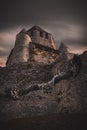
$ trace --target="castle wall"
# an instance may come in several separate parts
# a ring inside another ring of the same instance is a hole
[[[47,63],[51,63],[55,61],[55,60],[58,56],[57,50],[54,49],[56,49],[55,47],[55,43],[52,35],[46,32],[41,29],[35,28],[32,29],[34,30],[27,31],[24,29],[19,33],[16,35],[16,38],[15,45],[8,58],[6,66],[10,65],[15,64],[22,62],[28,62],[26,63],[33,61]]]
[[[52,35],[48,33],[39,31],[40,30],[32,30],[34,31],[29,31],[28,33],[30,36],[32,40],[32,42],[38,43],[44,45],[55,49],[56,47],[55,48],[55,43]]]

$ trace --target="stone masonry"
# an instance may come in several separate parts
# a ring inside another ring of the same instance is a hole
[[[6,66],[11,65],[16,63],[25,62],[39,62],[50,63],[54,61],[58,56],[58,54],[53,52],[57,49],[56,48],[55,44],[52,34],[48,33],[39,27],[37,26],[35,26],[33,27],[27,31],[24,29],[20,30],[22,31],[20,32],[16,35],[16,39],[14,48],[12,49],[10,54],[7,60]],[[49,51],[50,50],[52,51]]]
[[[52,34],[49,33],[45,31],[41,28],[38,26],[33,26],[32,28],[26,31],[25,29],[22,29],[21,32],[20,32],[16,35],[16,39],[14,48],[12,49],[10,54],[7,60],[6,65],[7,66],[15,64],[22,62],[22,63],[25,62],[29,63],[32,62],[41,62],[46,64],[54,62],[59,56],[59,55],[67,58],[67,56],[71,58],[72,56],[68,51],[66,46],[62,43],[61,44],[58,50],[56,47],[56,45],[53,37]]]

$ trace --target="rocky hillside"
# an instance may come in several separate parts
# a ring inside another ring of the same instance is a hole
[[[83,54],[79,56],[81,62],[78,69],[78,60],[74,60],[66,62],[65,60],[61,59],[56,60],[55,63],[49,64],[38,63],[34,62],[29,64],[25,63],[16,64],[6,67],[0,68],[0,119],[6,119],[19,118],[35,116],[42,115],[57,113],[72,113],[87,112],[87,52],[84,52]]]

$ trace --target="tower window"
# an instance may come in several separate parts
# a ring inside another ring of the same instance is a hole
[[[33,36],[33,31],[31,31],[30,36]]]
[[[40,36],[43,37],[43,32],[40,31]]]
[[[48,39],[48,33],[46,33],[46,39]]]

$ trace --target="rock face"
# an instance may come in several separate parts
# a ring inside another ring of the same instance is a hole
[[[43,88],[39,90],[32,91],[26,94],[20,96],[17,100],[13,100],[11,96],[10,98],[9,92],[14,92],[13,94],[17,95],[17,91],[23,90],[35,85],[49,82],[55,75],[61,72],[65,72],[67,68],[65,60],[66,59],[62,60],[58,58],[54,63],[50,64],[36,63],[38,62],[30,63],[22,63],[16,64],[2,68],[0,68],[0,119],[8,119],[26,117],[49,114],[58,113],[70,113],[87,112],[87,80],[86,82],[87,76],[87,60],[86,62],[87,56],[87,52],[84,52],[83,54],[79,56],[81,60],[80,72],[78,72],[78,74],[67,79],[63,79],[59,82],[54,85],[53,83],[52,87],[52,91],[44,91]],[[70,66],[72,68],[72,64],[69,64]],[[49,83],[48,85],[48,89],[50,87]]]

